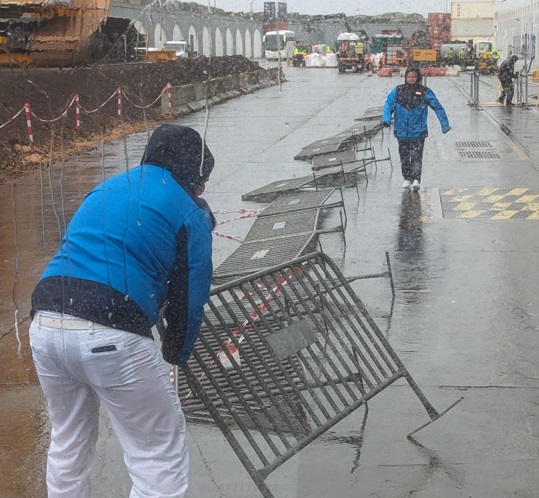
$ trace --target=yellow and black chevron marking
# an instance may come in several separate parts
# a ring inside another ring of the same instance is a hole
[[[459,188],[439,192],[442,206],[443,217],[453,219],[484,220],[500,221],[511,220],[539,220],[539,190],[534,190],[527,188],[514,188],[510,189],[496,188]]]

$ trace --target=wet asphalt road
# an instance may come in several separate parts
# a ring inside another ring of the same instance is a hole
[[[463,395],[464,400],[440,420],[417,434],[415,442],[404,437],[429,419],[422,406],[405,382],[394,384],[343,421],[269,476],[267,482],[276,497],[479,497],[539,497],[538,361],[539,299],[535,284],[538,280],[539,218],[534,220],[534,209],[539,212],[539,115],[536,110],[508,109],[494,105],[497,83],[494,77],[481,86],[481,110],[467,106],[468,77],[427,79],[446,109],[453,129],[443,136],[432,112],[429,120],[430,136],[426,142],[421,194],[402,191],[396,138],[379,133],[372,141],[379,157],[385,157],[389,147],[394,163],[393,172],[386,161],[368,169],[369,183],[360,178],[358,199],[355,188],[343,192],[348,216],[346,253],[340,235],[323,235],[322,244],[326,253],[338,262],[346,276],[383,271],[386,250],[392,261],[396,290],[393,304],[388,279],[357,281],[353,286],[424,393],[440,412]],[[310,164],[292,160],[304,145],[343,131],[370,106],[382,105],[389,90],[402,79],[347,73],[340,76],[336,70],[286,68],[288,83],[233,100],[211,109],[207,132],[208,143],[217,161],[205,195],[221,221],[236,216],[239,209],[259,209],[267,204],[241,201],[241,194],[278,180],[309,175]],[[0,296],[0,318],[3,332],[11,328],[17,306],[19,319],[28,315],[29,294],[45,263],[57,245],[58,225],[75,210],[86,191],[106,176],[125,169],[125,151],[132,166],[138,163],[146,137],[142,134],[107,146],[102,167],[100,150],[73,160],[64,168],[63,193],[58,189],[59,165],[52,170],[56,212],[51,207],[48,177],[36,174],[0,188],[3,223],[0,268],[4,284]],[[22,360],[16,359],[14,334],[9,332],[0,345],[6,372],[2,386],[2,431],[8,444],[0,455],[2,472],[1,497],[42,496],[43,458],[47,426],[26,350]],[[219,431],[211,425],[190,422],[188,432],[191,457],[191,498],[259,497],[258,491]],[[119,445],[104,417],[93,481],[95,497],[128,496],[130,487]],[[234,240],[215,237],[214,266],[223,261],[239,244]],[[217,230],[225,235],[245,236],[252,221],[240,220],[220,225]],[[469,158],[469,142],[490,142],[498,157]],[[202,111],[181,121],[202,131],[206,116]],[[527,195],[525,205],[513,201]]]

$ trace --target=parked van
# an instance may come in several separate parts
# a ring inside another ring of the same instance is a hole
[[[188,45],[186,41],[167,41],[164,45],[164,50],[172,51],[173,49],[176,53],[176,58],[188,58]]]

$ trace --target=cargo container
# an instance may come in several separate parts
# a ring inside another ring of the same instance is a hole
[[[404,39],[402,34],[387,34],[383,33],[374,35],[372,42],[372,49],[373,53],[377,53],[386,52],[388,45],[404,45]]]
[[[431,65],[437,62],[438,58],[438,53],[436,50],[426,49],[413,49],[412,52],[412,62],[422,65],[426,64]]]

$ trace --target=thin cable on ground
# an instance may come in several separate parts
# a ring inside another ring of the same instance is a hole
[[[16,291],[19,280],[19,251],[17,237],[17,223],[15,213],[16,208],[15,197],[15,185],[10,181],[12,200],[12,217],[14,233],[13,237],[15,250],[15,277],[12,289],[12,300],[15,308],[14,317],[14,324],[18,346],[17,351],[17,357],[22,358],[22,346],[18,324],[18,316],[19,310],[16,299]]]

